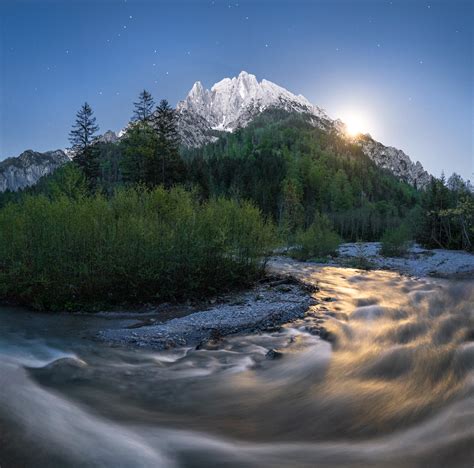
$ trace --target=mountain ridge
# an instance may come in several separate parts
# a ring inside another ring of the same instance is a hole
[[[41,153],[29,149],[20,154],[18,157],[13,157],[0,161],[0,192],[11,191],[17,191],[36,184],[40,178],[51,173],[59,167],[71,160],[63,150],[54,150]]]
[[[223,79],[215,84],[209,89],[204,88],[200,81],[195,82],[185,99],[177,103],[178,127],[184,145],[190,147],[199,147],[217,140],[216,131],[234,131],[238,128],[247,126],[254,118],[265,110],[273,108],[304,114],[308,121],[314,126],[329,131],[334,131],[344,137],[352,140],[361,147],[362,151],[381,168],[387,169],[400,179],[418,188],[426,187],[431,177],[418,160],[414,162],[402,150],[380,143],[367,134],[351,137],[347,136],[347,126],[339,119],[331,119],[323,109],[314,105],[302,95],[296,95],[282,87],[265,79],[258,81],[255,75],[243,71],[236,77]]]
[[[329,132],[334,132],[360,146],[362,150],[377,166],[388,170],[401,180],[421,189],[425,188],[432,177],[423,167],[419,161],[413,162],[408,155],[401,150],[378,142],[368,134],[352,137],[348,137],[346,125],[339,119],[333,119],[321,108],[313,104],[301,94],[297,95],[266,79],[258,81],[255,75],[243,71],[236,77],[223,79],[214,84],[210,89],[206,89],[199,80],[195,82],[186,97],[176,105],[177,126],[183,146],[190,148],[197,148],[216,141],[223,132],[232,132],[239,128],[245,127],[266,110],[275,109],[301,114],[313,126]],[[35,184],[42,176],[50,173],[70,159],[69,150],[58,150],[41,153],[28,150],[15,158],[9,158],[0,162],[0,192],[8,190],[16,191]],[[124,130],[117,133],[109,130],[95,140],[102,143],[116,143],[124,135]]]

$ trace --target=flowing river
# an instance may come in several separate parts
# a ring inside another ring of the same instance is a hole
[[[112,347],[88,338],[99,330],[122,325],[117,318],[39,314],[9,307],[0,309],[0,467],[337,467],[474,467],[474,280],[413,279],[388,272],[371,272],[289,263],[278,267],[320,286],[319,303],[308,316],[272,333],[227,337],[216,350],[184,348],[158,352]],[[314,323],[324,323],[326,341],[310,332]],[[276,349],[283,353],[279,359],[267,359],[267,350]]]

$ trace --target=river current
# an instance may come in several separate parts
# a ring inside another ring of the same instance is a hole
[[[112,347],[89,338],[101,329],[123,325],[123,321],[102,316],[40,314],[16,308],[0,308],[0,467],[402,467],[474,467],[474,280],[415,279],[388,272],[315,267],[308,264],[289,263],[280,267],[321,288],[319,306],[328,341],[310,332],[314,317],[294,322],[273,333],[226,337],[217,350],[184,348],[161,352]],[[267,359],[269,348],[282,352],[278,359]]]

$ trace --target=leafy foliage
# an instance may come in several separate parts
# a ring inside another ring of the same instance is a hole
[[[153,99],[149,92],[143,91],[139,97],[139,101],[135,104],[134,121],[130,123],[126,133],[121,143],[121,156],[119,166],[121,170],[123,181],[130,184],[142,183],[152,187],[159,185],[170,187],[177,183],[183,182],[185,178],[185,168],[179,152],[179,139],[177,128],[175,110],[171,108],[166,100],[162,100],[152,113]]]
[[[403,224],[398,227],[394,229],[388,230],[385,232],[382,238],[382,244],[380,253],[384,256],[389,257],[402,257],[406,255],[410,246],[412,237],[411,233],[406,224]]]
[[[341,239],[338,234],[334,232],[330,220],[324,215],[317,214],[312,224],[305,231],[299,231],[296,237],[297,248],[293,252],[295,257],[301,260],[305,260],[312,258],[325,257],[332,254],[335,254],[338,247],[341,242]]]
[[[125,301],[138,302],[177,299],[206,294],[248,283],[261,273],[262,260],[273,239],[272,225],[264,220],[259,210],[248,203],[222,199],[214,199],[201,204],[191,192],[178,187],[168,191],[163,188],[152,189],[120,189],[110,198],[100,195],[74,198],[62,195],[53,199],[42,196],[25,196],[21,202],[8,205],[0,211],[0,295],[40,309],[71,309],[120,303]]]
[[[223,136],[219,141],[204,148],[185,151],[184,156],[188,164],[189,178],[199,186],[204,196],[215,194],[239,197],[252,200],[268,215],[275,220],[286,242],[290,244],[294,242],[296,231],[306,229],[312,224],[317,213],[322,213],[330,218],[337,233],[346,240],[354,241],[360,239],[368,241],[379,240],[387,228],[396,227],[419,201],[419,192],[376,166],[362,151],[358,146],[336,135],[313,127],[301,116],[283,114],[279,111],[277,120],[272,113],[265,113],[246,128]]]
[[[262,259],[278,233],[280,243],[298,247],[294,254],[301,259],[325,256],[334,252],[341,240],[382,240],[384,255],[402,255],[412,237],[430,247],[474,249],[474,199],[472,187],[455,174],[448,180],[435,178],[422,193],[377,167],[356,145],[334,134],[313,127],[301,116],[272,111],[263,114],[246,128],[222,136],[217,142],[198,149],[180,151],[175,111],[163,100],[151,115],[153,97],[142,92],[136,105],[135,119],[130,124],[124,137],[117,143],[96,142],[93,136],[98,128],[89,105],[83,104],[70,137],[77,157],[34,186],[17,193],[7,192],[0,195],[0,295],[40,308],[64,309],[117,303],[177,299],[209,293],[247,283],[261,273]]]
[[[433,178],[427,189],[423,194],[421,202],[422,209],[419,221],[420,225],[419,236],[420,241],[430,247],[453,249],[463,249],[472,251],[474,247],[474,194],[471,186],[463,181],[457,174],[453,174],[447,182],[444,178],[438,179]]]

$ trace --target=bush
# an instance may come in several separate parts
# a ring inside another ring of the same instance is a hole
[[[138,303],[179,299],[204,295],[246,284],[255,279],[262,272],[263,258],[273,241],[273,227],[262,216],[259,210],[250,204],[223,199],[217,199],[201,204],[192,193],[181,188],[148,190],[136,188],[118,190],[110,200],[101,195],[74,199],[63,196],[52,200],[42,196],[27,196],[20,203],[8,205],[0,211],[0,296],[40,309],[75,309],[89,307],[103,307],[126,302]]]
[[[411,234],[410,230],[406,225],[402,224],[398,228],[386,231],[382,238],[382,243],[380,252],[382,256],[389,257],[401,257],[406,255],[412,243],[411,240]]]
[[[341,239],[337,233],[333,230],[331,223],[325,215],[318,214],[315,219],[315,220],[307,230],[301,231],[297,234],[296,240],[298,247],[293,251],[293,255],[300,260],[306,260],[310,258],[320,257],[324,257],[335,253],[341,241]]]

